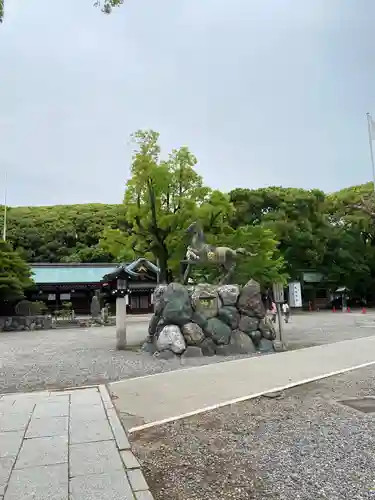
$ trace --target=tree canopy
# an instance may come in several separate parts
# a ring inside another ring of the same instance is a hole
[[[11,302],[21,299],[24,295],[24,290],[32,285],[31,272],[29,267],[23,260],[17,252],[13,251],[11,245],[1,240],[0,243],[0,302],[5,301]]]
[[[179,271],[179,264],[184,255],[188,240],[186,229],[191,222],[199,221],[203,229],[219,244],[233,246],[236,240],[240,240],[240,232],[247,236],[242,245],[246,247],[264,245],[268,248],[264,255],[271,256],[278,251],[273,243],[273,233],[262,229],[244,228],[236,233],[231,226],[231,221],[234,215],[234,208],[228,195],[212,189],[204,185],[202,177],[196,171],[197,160],[186,146],[172,150],[166,159],[162,159],[159,143],[159,134],[154,131],[137,131],[133,137],[135,147],[131,169],[131,177],[126,185],[124,200],[124,225],[123,230],[105,232],[101,241],[102,248],[111,252],[117,259],[121,256],[150,254],[159,265],[161,281],[166,281],[172,276],[176,277]],[[279,255],[274,261],[266,262],[271,271],[281,263]],[[259,260],[255,261],[259,267],[263,261]]]

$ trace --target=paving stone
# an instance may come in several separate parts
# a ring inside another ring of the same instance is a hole
[[[36,467],[46,465],[51,465],[64,463],[68,461],[68,441],[67,437],[56,436],[52,437],[47,437],[28,439],[24,440],[22,447],[15,465],[15,469],[22,469],[28,467]]]
[[[31,414],[35,408],[36,402],[29,399],[18,399],[20,400],[15,400],[11,410],[14,413],[27,413]]]
[[[68,438],[68,417],[64,416],[65,417],[36,418],[32,417],[26,433],[25,438],[49,437],[52,436],[63,436]]]
[[[0,433],[0,458],[7,457],[16,457],[21,446],[22,441],[24,433],[19,431],[9,432]]]
[[[114,441],[102,441],[98,442],[71,445],[69,457],[70,461],[70,473],[71,477],[93,474],[99,474],[110,471],[117,470],[123,470],[123,465]]]
[[[94,405],[79,405],[75,403],[71,403],[70,410],[70,415],[71,419],[89,421],[98,420],[102,420],[107,419],[105,411],[102,403]]]
[[[25,412],[16,413],[10,412],[6,412],[0,416],[0,428],[2,432],[15,431],[25,431],[31,416],[31,413]]]
[[[117,445],[120,450],[130,449],[130,444],[124,429],[117,415],[116,410],[107,410],[108,419],[110,423]]]
[[[77,404],[81,406],[94,405],[98,405],[102,403],[101,396],[99,390],[95,389],[79,389],[72,392],[70,396],[72,404]]]
[[[69,400],[65,398],[60,401],[53,401],[49,402],[45,401],[37,403],[34,410],[33,417],[37,418],[52,417],[60,417],[69,415]]]
[[[135,496],[136,500],[154,500],[154,498],[151,493],[150,490],[147,490],[143,491],[135,492]]]
[[[11,457],[7,456],[9,457],[4,457],[0,458],[0,496],[4,494],[5,488],[7,486],[10,475],[15,461],[15,457]]]
[[[131,469],[140,468],[140,465],[138,461],[132,452],[133,451],[127,450],[123,450],[120,454],[124,464],[127,469]]]
[[[112,409],[113,407],[113,405],[112,400],[108,391],[105,385],[100,385],[99,388],[100,394],[104,405],[106,409]]]
[[[8,488],[7,488],[4,500],[24,500],[28,499],[43,500],[68,500],[68,464],[59,464],[40,467],[33,467],[21,470],[14,470],[11,475]]]
[[[92,421],[87,421],[76,419],[72,419],[70,423],[70,443],[73,444],[89,442],[100,441],[106,441],[114,439],[111,428],[107,419],[96,420]]]
[[[70,484],[70,500],[134,500],[134,496],[127,478],[124,471],[112,471],[112,472],[94,475],[88,475],[72,478]]]
[[[137,491],[147,490],[148,489],[148,485],[141,470],[139,469],[135,469],[127,471],[128,477],[133,490],[136,492]]]
[[[12,411],[12,408],[14,404],[14,400],[9,399],[9,400],[4,401],[0,400],[0,415],[6,412]]]

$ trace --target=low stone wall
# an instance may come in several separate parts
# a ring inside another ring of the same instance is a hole
[[[202,284],[192,287],[174,283],[157,287],[154,292],[155,312],[149,324],[149,340],[144,344],[143,349],[155,355],[166,359],[179,355],[187,356],[248,354],[273,351],[273,342],[277,335],[273,324],[266,316],[266,312],[261,298],[260,284],[251,279],[243,288],[237,285],[227,285],[219,286]]]
[[[48,316],[10,316],[8,317],[0,317],[0,331],[9,331],[40,330],[49,329],[53,328],[52,318]]]

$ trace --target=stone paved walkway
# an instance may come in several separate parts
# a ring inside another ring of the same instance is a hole
[[[105,386],[65,391],[16,394],[0,396],[0,500],[152,500],[152,496],[142,473],[138,462],[132,453],[127,436],[118,418]]]
[[[365,338],[350,340],[308,348],[263,356],[249,358],[154,375],[124,380],[108,385],[114,397],[114,402],[125,426],[132,432],[139,429],[192,415],[203,411],[254,397],[264,393],[283,389],[314,380],[370,363],[375,363],[375,336]]]

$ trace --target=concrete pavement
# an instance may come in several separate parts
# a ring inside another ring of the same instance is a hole
[[[152,500],[152,496],[135,457],[131,452],[126,433],[122,427],[105,386],[65,391],[6,395],[0,396],[0,500],[7,500]]]
[[[114,402],[120,414],[133,417],[134,427],[127,425],[130,432],[156,424],[181,418],[229,404],[252,398],[264,393],[283,389],[375,363],[375,336],[275,354],[238,360],[126,380],[110,384],[110,390],[114,398]]]

